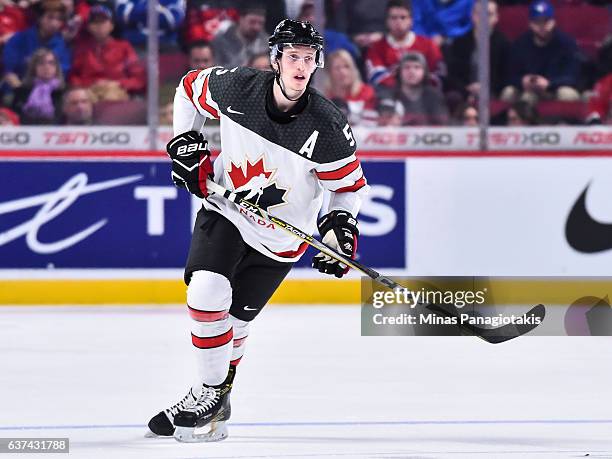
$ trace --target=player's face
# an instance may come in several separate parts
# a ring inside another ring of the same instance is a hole
[[[403,8],[394,7],[389,9],[387,16],[387,27],[391,35],[395,37],[399,38],[403,37],[406,33],[410,31],[412,27],[412,18],[410,13],[407,9]]]
[[[296,46],[294,47],[286,47],[281,55],[281,76],[286,90],[293,91],[293,95],[290,91],[288,94],[293,97],[301,95],[305,90],[309,80],[316,67],[316,51],[309,47],[305,46]]]
[[[422,65],[418,62],[414,62],[408,61],[403,64],[401,68],[401,78],[402,82],[409,85],[414,86],[418,85],[422,83],[425,75],[425,70]]]

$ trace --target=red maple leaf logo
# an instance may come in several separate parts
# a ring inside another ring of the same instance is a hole
[[[246,165],[246,174],[243,170],[241,165],[235,165],[232,161],[230,170],[228,174],[232,182],[235,190],[236,189],[246,184],[254,177],[264,174],[267,179],[272,175],[272,171],[266,171],[264,168],[263,157],[253,164],[247,160]]]

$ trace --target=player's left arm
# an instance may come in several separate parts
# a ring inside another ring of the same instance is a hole
[[[340,158],[333,161],[320,164],[315,168],[315,173],[322,186],[331,192],[329,212],[318,220],[318,226],[323,242],[333,247],[348,257],[354,258],[356,253],[359,231],[356,217],[360,208],[362,197],[367,193],[369,188],[359,160],[356,156],[356,142],[348,122],[341,131],[342,138],[337,138],[330,147],[336,149],[335,156]],[[312,266],[321,272],[341,277],[348,272],[348,267],[326,255],[319,253],[313,259]]]

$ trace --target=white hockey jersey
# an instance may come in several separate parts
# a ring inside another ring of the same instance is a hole
[[[245,198],[280,218],[311,234],[315,231],[317,217],[323,201],[324,189],[332,192],[329,209],[344,209],[356,216],[361,201],[360,196],[367,192],[368,187],[359,160],[355,157],[356,143],[346,118],[335,106],[314,89],[310,89],[309,101],[304,110],[286,123],[275,122],[268,114],[266,108],[266,93],[273,83],[274,73],[241,67],[230,70],[218,67],[201,70],[193,70],[183,77],[177,89],[174,104],[174,136],[189,130],[202,130],[205,118],[220,119],[221,154],[214,162],[214,180],[226,188],[243,194]],[[237,227],[246,243],[263,254],[278,261],[296,262],[307,248],[307,244],[292,235],[242,208],[212,194],[203,201],[205,208],[222,214]]]

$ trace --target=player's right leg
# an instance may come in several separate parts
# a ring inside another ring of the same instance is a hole
[[[183,427],[190,425],[197,428],[213,419],[225,421],[230,417],[229,394],[236,366],[230,366],[230,359],[235,355],[232,322],[229,312],[232,301],[232,288],[230,280],[245,251],[245,245],[238,231],[227,219],[214,212],[201,210],[197,217],[185,272],[185,281],[188,285],[187,294],[188,309],[191,319],[191,340],[196,355],[197,375],[192,387],[180,401],[157,414],[149,422],[150,436],[173,436],[177,422]],[[189,418],[189,413],[178,415],[200,405],[206,408],[207,414],[198,412],[195,421]],[[216,389],[216,397],[210,397]],[[245,334],[240,329],[238,334]]]

